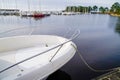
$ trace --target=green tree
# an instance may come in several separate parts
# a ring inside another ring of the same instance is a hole
[[[94,7],[93,5],[93,11],[97,11],[98,9],[99,8],[95,5]]]
[[[72,7],[71,6],[67,6],[65,10],[65,11],[70,12],[72,11]]]
[[[78,12],[78,8],[76,6],[72,6],[72,12]]]
[[[67,6],[65,10],[66,11],[68,12],[69,11],[69,7]]]
[[[87,7],[83,7],[83,12],[86,13],[87,13]]]
[[[90,6],[88,6],[88,12],[91,12],[92,11],[92,7]]]
[[[120,14],[120,4],[117,2],[113,4],[111,8],[110,12],[117,14]]]
[[[78,10],[79,12],[83,12],[83,6],[78,6]]]
[[[105,13],[105,11],[106,11],[104,7],[101,6],[99,9],[99,10],[101,13]]]
[[[105,12],[108,12],[109,10],[109,8],[107,7],[105,7]]]
[[[72,7],[71,5],[71,11],[70,11],[71,13],[74,9],[73,5]]]

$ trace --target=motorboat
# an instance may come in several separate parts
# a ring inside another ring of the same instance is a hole
[[[63,37],[51,35],[23,35],[21,36],[16,36],[0,38],[0,80],[41,80],[45,78],[54,72],[59,69],[69,61],[74,55],[76,51],[74,47],[72,45],[76,46],[71,40]]]

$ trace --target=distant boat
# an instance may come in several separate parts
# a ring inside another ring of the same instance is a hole
[[[32,16],[36,18],[41,17],[39,18],[45,17],[45,15],[41,13],[37,14],[35,14]]]
[[[49,35],[25,35],[23,36],[16,36],[12,37],[0,38],[0,80],[40,80],[45,78],[60,68],[71,59],[74,55],[76,51],[73,47],[72,45],[76,46],[72,41],[62,37]]]
[[[28,2],[28,11],[25,11],[21,12],[21,17],[29,17],[38,18],[42,18],[46,16],[46,14],[41,13],[43,12],[35,11],[30,11],[30,2],[31,1],[27,0]]]
[[[45,14],[45,16],[50,16],[52,14]]]
[[[62,12],[62,15],[76,15],[76,13],[74,12]]]
[[[45,17],[45,14],[38,12],[34,12],[32,16],[32,17],[37,18],[41,18]]]
[[[26,11],[22,11],[21,13],[21,17],[32,17],[34,15],[30,12]]]
[[[46,14],[43,14],[39,12],[29,12],[25,11],[21,13],[21,17],[31,17],[38,18],[42,18],[46,16]]]
[[[43,11],[42,14],[44,14],[46,16],[50,16],[51,14],[51,12]]]

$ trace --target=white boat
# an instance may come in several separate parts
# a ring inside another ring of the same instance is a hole
[[[70,40],[62,37],[49,35],[25,35],[23,36],[16,36],[12,37],[0,38],[0,80],[41,80],[48,76],[52,73],[59,69],[60,68],[71,59],[74,55],[76,51],[75,48],[71,45],[77,46]]]
[[[76,15],[78,13],[74,12],[62,12],[62,15]]]

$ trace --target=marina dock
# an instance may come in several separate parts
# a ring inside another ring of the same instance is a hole
[[[112,71],[102,75],[96,78],[92,79],[93,80],[120,80],[120,68],[116,68],[116,69]]]

